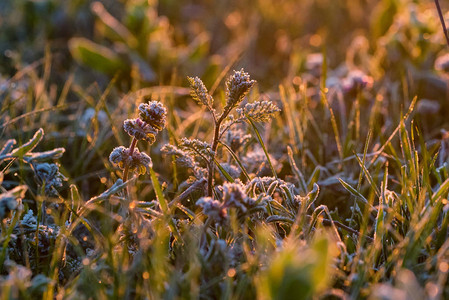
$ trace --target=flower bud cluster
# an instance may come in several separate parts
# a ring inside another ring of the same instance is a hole
[[[213,220],[218,223],[222,223],[226,218],[227,217],[227,213],[225,208],[220,201],[212,199],[211,197],[202,197],[195,203],[203,209],[203,213],[207,216]]]
[[[151,144],[155,142],[157,131],[156,129],[147,123],[138,118],[136,119],[128,119],[124,121],[124,129],[130,136],[135,138],[138,140],[144,140]]]
[[[142,152],[136,147],[131,155],[130,153],[130,149],[123,146],[115,147],[109,156],[109,160],[123,170],[127,165],[130,171],[135,171],[139,174],[145,174],[149,169],[152,165],[152,161],[150,157],[146,154]]]
[[[151,101],[148,103],[144,103],[140,104],[138,108],[139,112],[139,116],[141,120],[151,126],[156,130],[159,131],[165,128],[167,111],[163,104],[157,101]]]
[[[22,198],[25,196],[26,188],[26,186],[17,186],[17,187],[0,195],[0,222],[5,218],[6,218],[10,211],[16,210],[20,207]]]
[[[110,162],[124,170],[124,176],[127,177],[128,171],[135,172],[139,174],[144,174],[149,171],[152,166],[152,160],[148,155],[140,151],[136,146],[137,140],[143,140],[151,144],[155,142],[157,133],[165,127],[167,111],[163,104],[157,101],[151,101],[147,103],[143,103],[138,106],[139,117],[135,119],[128,119],[124,121],[124,129],[133,139],[130,147],[128,148],[121,146],[114,148],[109,157]],[[125,182],[128,178],[124,178]]]
[[[150,101],[152,102],[140,104],[138,108],[139,110],[139,118],[133,119],[128,119],[124,121],[124,129],[130,136],[135,138],[138,140],[144,140],[151,144],[155,143],[156,134],[160,131],[165,127],[166,120],[166,116],[167,112],[164,106],[160,102],[154,101]]]

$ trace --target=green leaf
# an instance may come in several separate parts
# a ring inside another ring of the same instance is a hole
[[[42,139],[44,134],[44,131],[41,127],[28,142],[19,147],[15,149],[11,152],[11,155],[15,157],[22,157],[29,152],[34,149],[37,145]]]
[[[27,154],[24,158],[26,161],[31,162],[31,161],[36,162],[41,162],[61,158],[65,151],[65,148],[55,148],[55,149],[47,151],[34,153]]]
[[[162,189],[155,173],[152,167],[150,167],[150,175],[153,187],[155,191],[158,200],[162,211],[164,215],[173,234],[178,241],[182,241],[181,237],[174,222],[172,217],[170,215],[170,209],[166,200],[163,194]]]
[[[214,158],[214,162],[220,171],[228,181],[233,182],[234,182],[234,180],[230,174],[222,167],[218,161]]]
[[[370,204],[366,198],[350,185],[342,179],[340,178],[338,178],[339,181],[346,190],[358,199],[362,200],[363,203],[366,204],[370,205],[371,208],[375,210],[375,208],[371,205]]]
[[[69,48],[72,55],[77,61],[96,70],[109,75],[114,75],[120,71],[129,71],[129,68],[125,62],[121,59],[119,55],[111,50],[110,49],[84,38],[73,38],[69,40]]]
[[[297,166],[293,156],[293,152],[291,147],[289,146],[287,146],[288,159],[292,170],[295,175],[297,178],[300,190],[302,191],[300,192],[306,193],[308,189],[307,188],[307,187],[304,176]]]
[[[255,124],[251,118],[247,115],[245,113],[245,115],[247,119],[250,123],[255,133],[259,143],[261,146],[264,152],[268,162],[273,174],[276,179],[278,178],[277,174],[272,164],[267,150],[259,132]]]
[[[250,180],[250,177],[243,165],[239,158],[238,157],[235,153],[229,146],[225,144],[220,141],[218,142],[225,147],[237,163],[247,179]]]

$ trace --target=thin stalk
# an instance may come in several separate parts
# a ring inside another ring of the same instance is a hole
[[[127,185],[125,188],[126,199],[127,203],[126,204],[126,208],[122,208],[121,210],[123,214],[122,213],[122,217],[126,217],[127,213],[128,215],[129,207],[129,203],[130,199],[129,194],[129,189]],[[132,156],[138,140],[134,137],[133,137],[129,150],[129,154],[130,158]],[[123,182],[126,182],[128,179],[129,169],[129,165],[125,163],[123,177]]]
[[[219,137],[221,124],[224,119],[227,116],[223,113],[220,117],[215,123],[214,130],[214,135],[211,148],[212,152],[212,156],[209,162],[208,167],[208,190],[207,192],[208,196],[213,198],[213,187],[214,167],[215,153],[218,147]]]
[[[134,137],[133,138],[130,147],[129,151],[129,155],[132,156],[136,145],[138,140]],[[125,165],[123,176],[123,181],[126,182],[128,180],[129,166],[130,165],[126,164]],[[128,190],[127,187],[126,189]]]
[[[443,28],[443,30],[446,40],[448,47],[449,45],[449,38],[448,31],[446,27],[444,18],[439,2],[439,0],[434,0],[435,2],[436,7],[438,12],[441,24]]]

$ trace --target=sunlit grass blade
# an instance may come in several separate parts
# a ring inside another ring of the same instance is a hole
[[[235,153],[229,146],[224,143],[220,142],[220,144],[224,146],[228,151],[237,163],[239,166],[241,170],[247,179],[248,180],[250,180],[250,177],[246,170],[241,161]]]
[[[220,171],[227,180],[231,182],[234,182],[234,180],[230,174],[224,169],[218,161],[214,158],[214,162]]]
[[[167,220],[169,226],[173,234],[178,241],[182,241],[182,239],[175,224],[174,224],[168,204],[164,196],[158,179],[152,167],[149,168],[152,184],[154,189],[158,200],[162,211],[166,220]]]
[[[262,148],[264,152],[270,167],[274,177],[277,178],[278,178],[277,174],[273,166],[267,150],[265,145],[259,132],[254,122],[250,117],[246,115],[246,117],[250,123],[250,124],[256,135],[258,141]]]

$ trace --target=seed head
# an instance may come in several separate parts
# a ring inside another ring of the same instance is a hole
[[[167,110],[166,109],[161,102],[155,101],[151,101],[148,103],[143,103],[138,106],[139,112],[139,116],[142,121],[148,124],[158,131],[162,130],[165,127],[166,121]]]
[[[162,152],[168,155],[174,155],[176,159],[177,164],[181,166],[187,167],[193,169],[196,165],[196,163],[193,157],[189,152],[181,150],[175,146],[169,144],[165,144],[161,149]]]
[[[181,149],[190,152],[193,156],[198,156],[204,159],[208,159],[214,155],[213,151],[211,150],[211,146],[209,143],[196,139],[192,139],[182,138],[179,145]]]

